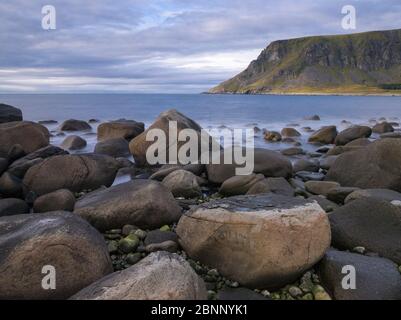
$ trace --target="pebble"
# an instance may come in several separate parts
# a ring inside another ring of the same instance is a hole
[[[315,285],[313,289],[313,293],[315,300],[332,300],[331,298],[322,286],[318,285]]]
[[[356,247],[351,250],[356,253],[363,254],[365,254],[366,250],[364,247],[360,246]]]
[[[295,286],[291,286],[288,291],[292,297],[298,297],[302,295],[303,293],[301,289]]]
[[[163,225],[160,229],[160,231],[171,231],[171,230],[170,226],[166,225],[164,227]]]
[[[140,229],[138,229],[134,231],[134,235],[135,235],[140,239],[142,240],[146,238],[147,234],[147,232]]]
[[[135,251],[138,247],[140,243],[140,242],[139,238],[135,235],[133,234],[131,234],[126,237],[120,240],[118,246],[120,251],[121,251],[124,253],[130,253]]]
[[[133,265],[140,261],[142,257],[143,256],[139,253],[132,253],[128,254],[126,258],[126,262],[131,265]]]

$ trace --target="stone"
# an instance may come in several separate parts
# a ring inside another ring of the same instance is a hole
[[[385,201],[372,198],[357,199],[337,209],[329,215],[332,233],[333,246],[339,249],[351,250],[358,246],[363,246],[370,252],[374,252],[399,264],[401,263],[401,208],[393,205]]]
[[[316,195],[312,196],[311,196],[307,199],[316,201],[322,208],[325,212],[329,213],[332,212],[339,207],[338,204],[335,203],[322,196]]]
[[[145,247],[145,251],[148,253],[150,253],[158,251],[164,251],[172,253],[174,253],[178,251],[178,246],[177,242],[168,240],[169,241],[161,242],[163,243],[158,243],[150,244]]]
[[[167,241],[173,241],[178,243],[178,237],[176,233],[171,231],[170,231],[153,230],[148,232],[144,241],[145,246],[152,244],[156,244],[161,243]]]
[[[342,204],[344,203],[346,198],[351,194],[356,191],[360,190],[361,189],[350,187],[336,187],[328,191],[327,198],[330,200],[337,203]]]
[[[319,121],[321,120],[319,115],[312,115],[314,116],[309,116],[304,118],[304,120],[315,121]]]
[[[338,183],[330,181],[307,181],[305,184],[306,191],[316,195],[320,195],[327,196],[331,189],[337,188],[341,186]]]
[[[42,162],[30,168],[25,175],[23,182],[27,191],[34,191],[38,196],[62,189],[67,189],[73,192],[80,192],[84,190],[94,190],[104,186],[108,187],[112,185],[118,169],[118,164],[114,158],[104,155],[87,154],[83,155],[64,155],[54,156],[46,159]]]
[[[349,142],[344,146],[348,147],[364,147],[370,144],[372,142],[367,138],[359,138],[354,140],[353,140]]]
[[[9,150],[7,156],[9,163],[11,163],[25,156],[26,154],[22,146],[18,144],[14,144]]]
[[[122,252],[127,254],[128,253],[134,252],[138,247],[140,243],[140,239],[134,234],[133,235],[132,233],[127,236],[119,241],[118,246],[119,250],[123,251]]]
[[[127,256],[126,260],[128,264],[133,265],[139,262],[142,258],[141,254],[139,253],[129,253]]]
[[[372,133],[372,129],[370,127],[366,126],[352,126],[340,132],[337,136],[335,140],[335,144],[340,146],[348,144],[348,143],[357,139],[364,138],[368,138],[370,137]]]
[[[1,177],[2,173],[6,171],[8,167],[8,160],[5,158],[0,158],[0,175]]]
[[[98,154],[102,154],[114,157],[121,157],[129,155],[129,143],[123,138],[115,138],[111,139],[103,140],[97,143],[95,147],[94,153]]]
[[[136,137],[144,132],[144,123],[140,122],[137,122],[133,120],[129,120],[121,119],[123,120],[118,120],[100,124],[97,129],[97,136],[99,141],[105,140],[116,139],[121,138],[129,141]]]
[[[17,144],[21,146],[26,155],[33,152],[48,145],[49,145],[49,140],[50,134],[46,128],[42,125],[31,122],[23,121],[18,122],[12,122],[0,124],[0,156],[7,156],[9,151],[13,146]]]
[[[282,137],[280,133],[275,131],[266,131],[264,135],[264,139],[270,142],[278,142],[282,140]]]
[[[64,131],[84,131],[91,130],[92,128],[88,123],[82,120],[69,119],[69,120],[64,121],[60,126],[59,130]]]
[[[219,193],[225,196],[244,195],[256,184],[261,181],[265,180],[264,174],[250,174],[252,175],[247,175],[235,176],[228,179],[222,184],[219,190]]]
[[[175,197],[194,198],[202,196],[202,192],[200,187],[198,183],[197,177],[192,173],[188,171],[184,170],[175,170],[163,179],[162,184],[169,190],[170,190]]]
[[[20,199],[12,198],[8,198],[4,199],[0,199],[0,217],[5,216],[24,214],[29,213],[30,209],[26,202]]]
[[[299,159],[294,163],[293,168],[294,172],[304,171],[317,172],[319,171],[319,163],[315,161],[312,161],[304,159]]]
[[[254,151],[254,168],[253,173],[258,173],[262,174],[266,177],[280,177],[289,178],[292,174],[292,164],[286,157],[277,152],[265,149],[255,148]],[[237,165],[234,160],[232,164],[224,164],[224,156],[222,152],[220,156],[220,164],[212,164],[206,165],[206,168],[209,182],[216,184],[221,184],[228,179],[236,175],[236,168],[244,167]]]
[[[338,157],[337,155],[330,155],[332,156],[327,156],[323,157],[320,161],[320,168],[324,170],[329,170],[334,163]]]
[[[305,152],[302,148],[298,147],[292,147],[290,148],[286,148],[288,149],[281,150],[281,154],[285,155],[286,156],[293,156],[298,155],[305,154]]]
[[[392,132],[394,132],[394,129],[392,125],[387,122],[382,122],[377,124],[372,128],[372,130],[373,132],[379,134],[387,133]]]
[[[335,181],[346,187],[358,187],[364,189],[380,188],[391,189],[397,191],[401,191],[401,140],[397,139],[383,139],[374,142],[365,147],[355,151],[341,154],[331,167],[326,176],[326,180]]]
[[[302,135],[296,130],[297,129],[292,128],[283,128],[281,132],[281,135],[285,137],[298,137]]]
[[[320,278],[323,284],[336,300],[401,300],[401,274],[398,272],[396,264],[387,259],[376,257],[369,257],[358,254],[333,250],[329,250],[324,257],[318,267]],[[342,287],[342,283],[345,276],[343,272],[343,268],[348,265],[355,267],[355,289],[351,289],[347,290]]]
[[[312,134],[309,138],[308,141],[311,143],[315,143],[330,144],[334,143],[334,141],[337,135],[337,128],[334,126],[325,126],[320,129]]]
[[[296,177],[300,178],[301,180],[305,182],[308,181],[322,181],[325,177],[324,173],[318,172],[300,171],[298,172],[296,172]]]
[[[186,129],[192,129],[197,132],[198,140],[203,142],[199,144],[206,142],[201,139],[201,127],[194,121],[173,109],[165,112],[161,113],[154,123],[145,131],[130,141],[129,147],[137,165],[142,166],[149,165],[146,158],[146,154],[148,149],[155,141],[146,141],[146,137],[149,131],[155,129],[160,129],[165,133],[167,146],[166,147],[166,161],[169,162],[169,145],[177,145],[177,152],[176,159],[178,159],[178,152],[181,146],[188,142],[184,141],[169,141],[169,124],[175,121],[177,125],[177,134]],[[209,145],[209,141],[207,141],[207,145]]]
[[[3,123],[19,121],[22,121],[23,119],[22,111],[19,109],[15,107],[8,105],[0,103],[0,124]]]
[[[66,189],[61,189],[56,191],[43,195],[39,197],[35,200],[33,205],[33,209],[35,213],[39,213],[55,211],[68,211],[72,212],[74,210],[75,202],[75,198],[74,194],[70,191]]]
[[[217,298],[219,300],[233,301],[240,300],[269,300],[269,299],[260,294],[255,292],[255,291],[245,288],[232,288],[226,287],[220,291],[219,292]]]
[[[64,139],[64,140],[61,145],[64,149],[73,150],[79,150],[84,148],[88,145],[87,144],[86,140],[80,137],[75,135],[71,135]]]
[[[0,269],[2,273],[0,280],[0,299],[40,299],[65,299],[97,280],[112,272],[112,266],[107,247],[102,235],[78,216],[71,213],[61,212],[25,215],[17,215],[0,218]],[[56,288],[52,290],[42,290],[42,280],[45,275],[41,272],[46,264],[54,267],[56,271]]]
[[[236,281],[249,288],[257,288],[276,289],[293,281],[317,262],[324,254],[330,243],[330,227],[326,214],[316,202],[270,194],[252,196],[238,196],[209,202],[194,208],[184,213],[176,228],[180,244],[189,257],[204,264],[217,269],[227,278]]]
[[[0,177],[0,194],[6,197],[14,197],[18,198],[21,197],[22,193],[22,181],[8,172],[4,172]]]
[[[175,254],[160,251],[160,252],[153,253],[131,267],[122,271],[114,273],[94,283],[71,297],[72,300],[206,300],[207,294],[204,282],[200,279],[187,262],[181,257]]]
[[[267,186],[269,191],[275,194],[292,197],[295,195],[295,191],[293,187],[289,184],[287,180],[281,177],[279,178],[267,178],[266,181]]]
[[[114,186],[110,188],[91,193],[78,200],[75,206],[75,213],[80,215],[101,231],[119,228],[127,224],[134,225],[142,229],[150,229],[160,227],[166,224],[170,224],[178,221],[181,215],[181,209],[168,189],[158,182],[147,180],[135,180],[129,182]]]
[[[354,200],[368,197],[369,198],[374,198],[379,200],[383,200],[389,202],[391,202],[395,200],[401,201],[401,193],[392,190],[386,189],[359,189],[355,190],[347,196],[344,202],[348,203]]]

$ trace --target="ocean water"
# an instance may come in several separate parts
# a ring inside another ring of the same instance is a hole
[[[301,127],[308,126],[315,130],[324,125],[337,125],[339,130],[343,129],[352,124],[368,124],[370,120],[374,119],[378,120],[383,117],[390,121],[396,121],[401,118],[401,97],[322,96],[229,95],[179,94],[55,94],[51,95],[33,94],[0,95],[0,103],[6,103],[21,108],[26,120],[56,120],[60,122],[71,118],[85,120],[95,118],[101,121],[106,121],[124,118],[143,122],[147,125],[151,124],[160,113],[168,109],[174,108],[196,121],[205,128],[218,128],[224,126],[230,128],[252,128],[256,126],[262,129],[275,130],[279,131],[290,124],[304,134],[299,139],[309,151],[314,148],[306,143],[309,133],[303,133]],[[255,137],[256,146],[273,149],[279,149],[290,146],[280,143],[266,143],[261,133]],[[81,133],[88,142],[88,147],[81,152],[92,151],[96,141],[96,124],[91,132]],[[304,118],[316,114],[321,117],[321,121],[309,121]],[[57,145],[66,137],[54,137],[51,142]],[[53,125],[48,128],[56,133],[58,125]],[[351,123],[341,123],[346,120]]]

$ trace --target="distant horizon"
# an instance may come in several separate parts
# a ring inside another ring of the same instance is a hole
[[[17,0],[12,3],[0,3],[0,39],[3,44],[0,60],[0,94],[201,94],[242,71],[273,41],[316,36],[342,35],[376,31],[400,29],[401,5],[397,0],[367,0],[362,3],[356,0],[342,1],[307,0],[300,2],[285,0],[279,3],[271,0],[251,0],[246,3],[238,0],[221,0],[200,2],[193,0],[183,2],[177,0],[161,1],[123,0],[117,3],[111,0],[101,0],[94,3],[82,5],[78,0],[69,1],[53,0],[57,21],[55,30],[42,30],[42,1]],[[356,29],[345,30],[340,26],[343,16],[341,9],[345,4],[355,6],[357,15]]]

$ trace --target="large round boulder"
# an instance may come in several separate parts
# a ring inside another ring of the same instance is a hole
[[[0,218],[0,268],[1,272],[0,283],[0,299],[65,299],[97,280],[112,272],[112,264],[108,252],[107,246],[101,234],[78,216],[71,213],[61,212],[25,215],[17,215]],[[55,288],[51,290],[43,288],[43,284],[51,285],[51,280],[46,280],[46,275],[55,277]]]
[[[68,211],[72,212],[74,209],[75,201],[76,203],[74,194],[70,191],[66,189],[61,189],[41,196],[37,198],[34,202],[33,207],[34,212],[39,213],[57,211]]]
[[[354,151],[341,154],[331,166],[326,176],[326,180],[335,181],[346,187],[358,187],[364,189],[378,188],[391,189],[401,192],[401,140],[397,139],[382,139],[372,143],[365,147]]]
[[[62,155],[51,157],[32,167],[26,173],[23,181],[26,191],[32,191],[38,195],[41,195],[62,189],[68,189],[74,192],[80,192],[84,190],[93,190],[103,186],[110,186],[113,182],[119,168],[116,160],[111,157],[103,155],[88,154],[86,155]]]
[[[333,211],[329,216],[331,227],[333,244],[336,248],[341,249],[351,250],[356,247],[361,246],[365,248],[369,251],[374,252],[401,265],[401,208],[385,201],[372,198],[361,198],[353,201]]]
[[[336,126],[325,126],[320,129],[312,134],[309,138],[308,141],[311,143],[315,143],[330,144],[334,143],[334,141],[337,135],[337,130]]]
[[[386,122],[382,122],[375,125],[372,130],[374,133],[381,134],[392,132],[394,132],[394,128],[393,127],[390,123]]]
[[[187,141],[178,141],[177,137],[170,141],[170,125],[176,124],[177,128],[177,136],[182,130],[189,129],[194,130],[197,134],[199,145],[201,144],[201,128],[197,123],[176,110],[168,110],[168,111],[161,113],[154,123],[145,131],[131,141],[129,146],[136,163],[141,166],[148,165],[147,155],[148,148],[154,144],[154,141],[147,141],[147,136],[149,132],[155,129],[160,130],[157,132],[164,132],[166,139],[166,146],[162,149],[158,150],[158,152],[166,152],[166,159],[167,163],[175,159],[170,159],[170,147],[177,146],[177,152]],[[181,163],[178,158],[178,152],[173,156],[177,157],[178,163]],[[173,138],[173,131],[171,135]]]
[[[95,148],[94,153],[99,154],[103,154],[108,155],[114,157],[123,157],[129,155],[129,144],[126,139],[119,137],[121,138],[114,138],[101,141],[96,144]]]
[[[175,197],[193,198],[200,197],[202,193],[201,189],[197,180],[197,177],[192,173],[188,171],[179,169],[181,170],[176,170],[172,172],[163,179],[162,183],[166,188],[170,190]]]
[[[71,135],[64,139],[61,145],[64,149],[73,150],[79,150],[84,148],[88,145],[87,144],[86,140],[79,136],[75,135]]]
[[[59,129],[62,131],[85,131],[90,130],[92,129],[90,125],[86,122],[82,120],[81,120],[70,119],[65,121],[61,124]]]
[[[12,106],[0,103],[0,123],[4,123],[17,121],[21,121],[23,120],[22,111],[19,109]]]
[[[316,202],[300,199],[269,194],[253,196],[240,196],[209,202],[194,208],[184,214],[180,220],[176,230],[181,245],[187,254],[192,258],[217,269],[228,278],[234,280],[247,287],[274,289],[290,283],[320,260],[330,245],[330,228],[327,216],[323,210]]]
[[[25,154],[28,154],[33,152],[48,145],[49,145],[49,139],[50,135],[48,130],[42,125],[31,122],[23,121],[17,122],[11,122],[0,124],[0,155],[7,156],[9,152],[14,145],[20,145]]]
[[[372,129],[370,127],[366,126],[353,126],[351,127],[346,129],[340,132],[337,136],[335,140],[335,144],[338,145],[345,145],[352,141],[353,141],[360,138],[366,138],[370,137],[372,133]]]
[[[254,150],[254,162],[247,165],[253,165],[253,173],[260,173],[267,177],[282,177],[287,178],[292,175],[293,169],[291,162],[284,156],[277,152],[265,149],[255,148]],[[236,169],[245,167],[243,165],[239,165],[232,161],[232,164],[224,164],[224,152],[221,152],[220,159],[212,159],[212,162],[206,166],[209,181],[216,184],[221,184],[228,179],[236,175]],[[245,151],[250,153],[250,148]],[[216,162],[221,164],[215,164]]]
[[[100,124],[98,127],[97,132],[98,140],[107,140],[111,139],[122,138],[127,140],[131,140],[139,135],[144,132],[144,123],[131,120],[127,120],[121,119],[123,120],[118,120]]]
[[[207,294],[204,282],[184,259],[178,255],[165,252],[157,252],[151,254],[147,257],[128,269],[111,274],[96,282],[71,297],[72,300],[207,300]]]
[[[0,199],[0,217],[13,215],[24,214],[29,213],[30,210],[29,207],[25,201],[20,199],[14,198],[7,198],[5,199]]]
[[[181,209],[170,192],[159,182],[148,180],[134,180],[129,182],[111,187],[107,189],[93,192],[85,196],[78,201],[75,206],[75,213],[80,215],[87,220],[99,230],[108,230],[122,227],[122,226],[131,224],[144,229],[154,229],[164,225],[173,223],[178,221],[181,215]]]

